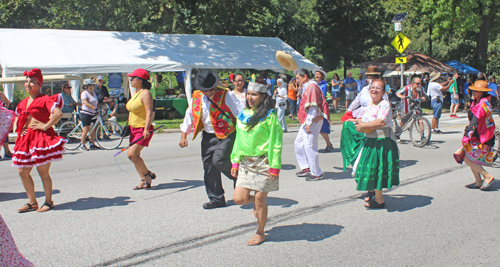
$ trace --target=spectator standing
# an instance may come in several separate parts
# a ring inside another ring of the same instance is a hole
[[[472,82],[471,83],[471,78],[467,78],[466,82],[464,84],[464,109],[467,110],[469,109],[471,101],[471,97],[469,88]]]
[[[438,128],[443,106],[443,96],[442,92],[448,90],[453,80],[454,79],[450,78],[446,81],[442,83],[437,82],[440,76],[440,72],[432,72],[430,75],[430,81],[428,87],[429,100],[431,98],[431,107],[433,111],[433,117],[431,125],[432,130],[430,132],[435,133],[441,134],[442,132]]]
[[[293,77],[288,85],[288,101],[290,109],[289,110],[290,112],[289,116],[291,120],[295,120],[294,115],[296,115],[297,111],[297,96],[298,90],[296,80],[295,76],[294,79]]]
[[[453,75],[451,86],[449,87],[450,99],[451,104],[450,107],[450,117],[454,118],[458,118],[458,116],[456,115],[459,105],[460,102],[457,81],[458,77],[459,79],[459,74],[455,72]]]
[[[238,72],[234,74],[233,81],[234,88],[233,92],[235,97],[238,99],[241,109],[245,109],[246,107],[246,89],[244,88],[245,82],[245,78],[243,74],[239,72]]]
[[[186,75],[184,71],[179,71],[178,73],[177,71],[176,79],[178,84],[179,90],[180,93],[185,94],[185,84],[184,82]]]
[[[347,76],[344,80],[344,83],[346,98],[345,106],[347,110],[347,108],[355,97],[356,83],[355,79],[352,77],[352,73],[350,70],[348,73],[348,78]]]
[[[77,104],[71,95],[71,88],[72,88],[68,82],[67,82],[62,85],[62,94],[64,106],[63,105],[62,112],[65,113],[70,113],[74,111],[75,107]]]
[[[356,82],[356,87],[355,96],[357,96],[366,85],[367,87],[367,83],[365,79],[363,79],[363,73],[359,73],[358,79],[354,82]]]
[[[336,113],[340,112],[339,111],[338,106],[340,99],[341,80],[340,79],[338,75],[335,72],[334,77],[331,82],[332,86],[332,93],[334,108]]]
[[[488,81],[486,77],[486,74],[482,72],[479,72],[477,76],[476,82],[477,80],[481,80]]]
[[[328,83],[323,79],[326,77],[326,73],[322,68],[318,68],[313,70],[314,78],[320,89],[322,93],[325,100],[326,102],[328,87]],[[333,145],[330,140],[329,135],[331,133],[329,121],[325,118],[323,118],[323,124],[320,131],[320,135],[322,136],[325,141],[327,146],[326,147],[324,151],[325,152],[329,152],[333,149]]]
[[[104,108],[106,107],[107,98],[110,96],[107,87],[103,85],[104,82],[102,74],[96,77],[96,85],[94,91],[97,97],[98,102],[98,106]]]
[[[108,98],[107,106],[108,114],[108,121],[118,122],[117,121],[118,105],[118,101],[114,96],[110,96],[110,98]],[[113,123],[112,128],[113,134],[117,133],[116,132],[115,126]]]
[[[88,132],[90,129],[90,125],[96,121],[95,117],[98,106],[98,100],[97,95],[94,90],[96,84],[92,79],[87,79],[83,81],[83,85],[82,87],[84,91],[81,94],[82,103],[82,107],[80,112],[80,116],[82,121],[83,126],[83,130],[81,136],[81,143],[80,150],[98,149],[94,142],[95,138],[96,129],[90,133],[90,145],[88,149],[85,145],[85,143]]]
[[[498,101],[499,95],[498,90],[498,86],[496,83],[494,75],[489,78],[488,88],[492,90],[488,93],[491,95],[490,103],[493,110],[495,110],[497,107],[499,100]]]
[[[165,97],[167,90],[167,85],[164,81],[163,83],[163,76],[160,74],[158,73],[154,75],[154,79],[152,82],[152,88],[150,91],[154,101],[157,97],[161,97],[161,98]]]
[[[276,105],[278,120],[283,132],[287,132],[287,127],[285,119],[285,114],[287,98],[287,91],[286,84],[283,79],[282,80],[281,78],[277,80],[277,84],[278,88],[277,87],[276,93],[274,97],[272,97],[276,99]]]

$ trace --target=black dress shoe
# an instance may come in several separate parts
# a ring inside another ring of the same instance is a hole
[[[220,207],[226,207],[226,202],[221,202],[209,201],[211,202],[206,202],[208,203],[203,204],[203,208],[206,209],[212,209]]]

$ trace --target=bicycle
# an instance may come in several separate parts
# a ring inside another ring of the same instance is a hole
[[[431,138],[431,125],[425,117],[421,116],[422,112],[419,101],[412,100],[411,98],[408,98],[410,105],[410,113],[407,114],[402,118],[400,114],[401,106],[400,102],[393,102],[393,109],[392,107],[393,115],[392,119],[394,125],[393,130],[396,136],[400,136],[404,131],[409,130],[410,139],[414,146],[418,147],[422,147],[428,144]],[[402,119],[407,119],[406,123],[403,120],[403,127],[401,124]]]
[[[500,155],[500,127],[498,126],[496,126],[494,134],[495,134],[495,138],[494,153],[493,162],[495,162],[498,158]]]
[[[123,138],[123,127],[118,123],[111,121],[104,121],[102,118],[102,112],[106,113],[106,110],[98,108],[95,118],[96,122],[91,124],[89,132],[91,134],[94,130],[98,130],[95,133],[95,138],[97,145],[104,149],[114,149],[121,145]],[[76,150],[81,146],[81,142],[80,142],[83,130],[83,124],[80,118],[79,120],[80,113],[76,112],[72,112],[78,122],[68,121],[59,126],[58,135],[67,139],[68,141],[64,146],[65,149],[72,150]]]

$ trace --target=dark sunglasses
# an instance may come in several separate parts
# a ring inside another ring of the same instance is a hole
[[[69,87],[65,86],[64,89],[71,89],[71,87]]]
[[[136,76],[134,76],[130,78],[130,81],[134,80],[134,79],[139,77]]]
[[[414,83],[417,85],[421,85],[421,83]]]

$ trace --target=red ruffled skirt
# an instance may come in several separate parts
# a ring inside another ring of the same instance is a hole
[[[57,135],[52,127],[46,131],[36,130],[29,128],[27,131],[26,135],[18,135],[13,152],[13,166],[18,168],[38,166],[57,161],[62,159],[62,155],[65,151],[63,145],[69,141]]]

